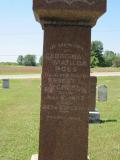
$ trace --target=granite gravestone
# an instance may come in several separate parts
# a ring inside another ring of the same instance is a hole
[[[90,68],[90,56],[91,34],[91,28],[96,22],[99,16],[101,16],[106,10],[106,0],[34,0],[33,7],[34,13],[37,21],[41,23],[44,30],[44,45],[42,83],[41,102],[40,125],[40,131],[39,160],[87,160],[88,150],[88,131],[89,101],[89,96],[90,88],[89,90]]]
[[[3,88],[8,89],[9,87],[9,79],[3,79],[3,85],[2,83]]]
[[[98,101],[107,101],[107,86],[105,85],[99,85],[98,88]]]

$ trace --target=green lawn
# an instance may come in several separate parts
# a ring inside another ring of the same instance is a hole
[[[38,142],[38,133],[39,113],[39,106],[40,100],[39,95],[40,85],[39,80],[11,80],[10,83],[10,89],[0,89],[0,160],[30,160],[30,157],[32,154],[37,152]]]
[[[118,67],[94,67],[96,68],[91,68],[91,72],[120,72],[120,67],[116,68]]]
[[[91,160],[120,160],[120,77],[99,77],[98,80],[98,84],[106,84],[108,87],[108,101],[106,102],[97,102],[97,109],[98,107],[101,114],[101,120],[106,121],[105,123],[97,124],[90,124],[89,139],[89,152]]]
[[[37,153],[38,147],[38,141],[39,119],[39,112],[40,96],[39,92],[40,88],[40,80],[31,79],[27,80],[10,80],[10,89],[2,89],[0,84],[0,160],[30,160],[30,158],[33,153]],[[96,124],[90,124],[89,137],[89,150],[90,160],[120,160],[120,86],[119,81],[120,83],[120,77],[98,77],[98,84],[107,84],[109,91],[108,98],[108,102],[100,102],[102,103],[97,102],[97,107],[99,108],[101,115],[101,119],[106,123]]]

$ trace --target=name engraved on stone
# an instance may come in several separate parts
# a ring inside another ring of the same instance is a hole
[[[85,51],[84,51],[82,46],[78,44],[64,43],[60,43],[56,44],[51,44],[49,48],[49,53],[46,53],[45,55],[45,59],[47,63],[51,63],[52,65],[49,67],[52,67],[53,70],[52,64],[54,66],[56,67],[54,67],[55,73],[59,73],[60,74],[61,72],[66,73],[72,73],[72,74],[77,72],[78,71],[80,67],[87,68],[88,66],[88,62],[86,60],[86,55],[87,55]],[[74,54],[71,53],[72,49],[74,49]]]
[[[69,5],[71,5],[76,2],[79,2],[84,3],[88,5],[90,5],[90,6],[95,4],[95,1],[91,0],[45,0],[47,4],[48,3],[49,4],[59,2],[63,2]]]
[[[75,67],[61,66],[55,66],[55,71],[58,72],[65,72],[66,73],[67,72],[68,73],[72,72],[76,73],[77,72],[77,68]]]
[[[51,50],[49,54],[48,52],[46,57],[45,55],[45,59],[48,60],[57,60],[55,59],[64,60],[70,59],[73,60],[80,60],[81,61],[82,60],[80,55],[73,54],[75,55],[69,54],[70,50],[68,53],[64,54],[62,52],[64,51],[62,51],[58,53],[51,53]],[[85,53],[84,52],[84,54],[85,54]]]
[[[86,67],[87,66],[87,62],[85,61],[79,60],[75,60],[77,61],[66,59],[68,60],[63,59],[65,60],[60,61],[62,60],[53,60],[53,64],[56,65],[62,65],[69,66],[67,65],[72,66],[85,66]]]

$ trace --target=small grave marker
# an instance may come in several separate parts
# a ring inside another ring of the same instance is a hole
[[[104,101],[107,101],[107,86],[105,85],[99,85],[98,88],[98,101],[102,101],[100,102]]]
[[[8,89],[9,87],[9,79],[3,79],[3,88],[4,88]]]

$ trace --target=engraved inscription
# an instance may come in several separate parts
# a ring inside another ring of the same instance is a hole
[[[89,82],[89,76],[87,68],[88,68],[89,62],[86,57],[88,56],[85,48],[83,48],[83,45],[75,43],[66,43],[60,42],[62,43],[51,43],[44,55],[46,69],[44,72],[43,80],[45,85],[42,89],[43,92],[45,96],[45,100],[43,106],[42,104],[42,109],[45,113],[48,119],[59,119],[70,118],[71,120],[70,115],[66,117],[66,115],[71,113],[72,112],[78,112],[85,111],[87,106],[88,105],[85,105],[86,98],[88,94],[88,91],[86,87],[86,82]],[[56,117],[59,115],[53,114],[55,115],[50,115],[48,114],[53,112],[58,113],[63,115],[60,117]],[[76,117],[76,121],[78,119],[80,119]],[[75,118],[72,114],[73,119]]]
[[[79,44],[63,43],[58,43],[57,45],[53,44],[52,43],[49,49],[49,52],[44,55],[46,56],[44,56],[47,63],[51,63],[52,65],[50,67],[54,66],[55,73],[56,72],[60,74],[60,72],[67,73],[76,73],[79,69],[81,67],[87,68],[88,66],[88,61],[86,59],[87,54],[83,49],[83,47]],[[72,55],[71,50],[74,50],[75,53],[73,54]],[[78,53],[80,54],[75,54]]]
[[[94,5],[95,3],[95,1],[93,0],[45,0],[47,4],[48,2],[50,5],[50,3],[63,2],[69,5],[71,5],[76,2],[79,2],[84,3],[88,5]]]

